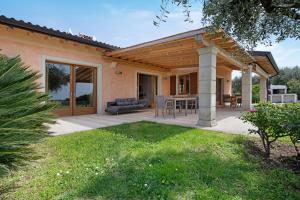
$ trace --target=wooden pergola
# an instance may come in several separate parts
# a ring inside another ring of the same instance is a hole
[[[218,49],[217,60],[217,66],[225,66],[230,67],[233,69],[240,70],[248,64],[254,62],[254,58],[246,51],[231,37],[221,30],[215,33],[209,33],[204,29],[205,28],[191,31],[144,43],[129,47],[112,51],[108,51],[103,54],[108,58],[124,60],[141,64],[144,64],[158,67],[165,70],[169,70],[177,68],[184,68],[199,67],[199,56],[197,50],[209,46],[213,46]]]
[[[216,71],[217,67],[222,66],[230,68],[234,70],[242,70],[242,100],[244,109],[250,109],[252,101],[252,72],[255,72],[261,76],[262,96],[266,96],[266,80],[272,73],[269,65],[261,60],[256,60],[255,57],[248,52],[243,48],[231,37],[222,30],[213,33],[204,28],[195,30],[182,33],[152,41],[136,45],[130,47],[107,51],[103,53],[103,57],[118,62],[124,61],[141,65],[150,66],[163,71],[171,71],[175,69],[197,68],[199,73],[198,77],[199,89],[198,87],[199,103],[199,116],[198,125],[205,126],[211,126],[215,125],[216,105]]]

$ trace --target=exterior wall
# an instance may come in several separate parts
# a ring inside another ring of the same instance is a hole
[[[98,90],[97,92],[99,97],[97,102],[103,112],[108,101],[112,101],[119,98],[137,97],[137,73],[149,74],[158,76],[158,94],[168,96],[170,91],[170,75],[175,74],[182,74],[186,73],[197,72],[197,68],[186,70],[175,70],[170,73],[162,72],[159,68],[155,68],[127,62],[118,62],[117,64],[112,60],[105,58],[103,58],[102,53],[104,49],[94,47],[41,34],[0,25],[0,53],[10,57],[20,55],[23,62],[31,67],[31,69],[44,74],[45,70],[45,60],[64,62],[71,64],[80,64],[98,68]],[[217,76],[224,78],[224,94],[231,94],[231,69],[226,67],[217,66]],[[43,85],[45,85],[45,79],[42,78],[38,81]]]
[[[81,64],[94,67],[98,67],[98,81],[102,84],[98,84],[98,89],[97,94],[103,97],[98,99],[98,107],[100,104],[103,112],[106,106],[106,102],[114,100],[115,98],[128,97],[137,97],[137,82],[136,78],[138,72],[154,74],[158,76],[159,87],[158,92],[164,95],[167,95],[169,88],[167,75],[156,69],[156,70],[143,66],[139,66],[134,64],[122,63],[118,63],[116,67],[113,67],[113,61],[105,59],[101,56],[103,49],[94,47],[41,34],[0,25],[0,53],[11,57],[19,55],[24,63],[30,66],[30,68],[43,74],[45,70],[45,59],[48,59],[52,61],[64,61],[70,64]],[[45,83],[43,77],[39,81],[43,86]],[[121,75],[115,72],[117,71],[122,71]]]
[[[224,78],[224,94],[230,94],[231,96],[232,92],[232,76],[231,78],[232,73],[232,69],[228,68],[229,67],[217,66],[217,70],[216,71],[217,77],[222,78]]]
[[[231,94],[232,92],[232,79],[231,77],[232,73],[232,69],[228,67],[222,66],[217,66],[216,73],[217,77],[222,78],[224,78],[224,94]],[[192,68],[194,69],[181,69],[173,70],[171,73],[171,75],[180,75],[187,74],[195,72],[198,72],[198,69],[196,68]],[[178,88],[178,85],[177,86]]]

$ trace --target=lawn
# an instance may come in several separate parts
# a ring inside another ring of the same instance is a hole
[[[45,142],[34,147],[42,158],[0,181],[1,186],[2,198],[7,199],[299,199],[300,178],[289,170],[282,168],[267,168],[261,166],[261,158],[248,154],[242,142],[248,138],[236,135],[225,134],[217,132],[146,122],[139,122],[102,129],[98,129],[61,136],[48,138]]]

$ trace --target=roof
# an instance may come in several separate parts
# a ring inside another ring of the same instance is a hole
[[[227,58],[225,53],[218,54],[217,65],[229,66],[237,70],[242,63],[251,63],[256,60],[231,37],[222,30],[220,30],[214,33],[207,31],[207,28],[201,28],[199,29],[193,30],[147,42],[124,48],[122,48],[112,51],[105,52],[104,55],[113,59],[119,59],[156,66],[169,70],[176,68],[190,68],[199,66],[199,57],[197,50],[208,45],[206,42],[211,42],[228,53]],[[240,58],[235,61],[234,57]]]
[[[261,67],[265,69],[265,71],[272,75],[277,75],[279,73],[279,69],[276,63],[274,58],[273,57],[271,52],[267,51],[249,51],[250,54],[256,59],[256,63],[261,66]],[[270,64],[273,67],[271,68],[270,69]]]
[[[197,49],[203,47],[203,44],[200,44],[196,36],[200,36],[206,38],[214,43],[229,53],[234,54],[243,59],[245,63],[255,62],[265,70],[269,74],[274,76],[279,73],[278,67],[271,53],[266,51],[246,51],[231,37],[222,30],[214,34],[207,33],[206,28],[198,29],[182,33],[132,46],[126,48],[122,48],[101,42],[88,39],[43,26],[35,25],[29,22],[25,22],[21,20],[17,20],[13,18],[8,18],[2,15],[0,17],[0,24],[25,30],[37,32],[43,34],[76,42],[106,49],[107,51],[104,55],[114,58],[122,59],[135,62],[153,65],[164,68],[172,68],[172,66],[179,67],[194,67],[198,65],[198,60]],[[225,59],[218,59],[219,63],[217,64],[225,65],[229,65],[235,68],[235,63],[233,62],[228,63]]]
[[[270,85],[270,89],[287,89],[287,86],[285,85]]]
[[[1,24],[12,27],[19,28],[25,30],[32,31],[47,35],[64,39],[89,45],[102,48],[112,50],[120,48],[115,46],[112,45],[97,41],[86,39],[83,38],[66,32],[64,32],[43,26],[35,25],[29,22],[25,22],[22,20],[17,20],[13,18],[8,18],[2,15],[0,17],[0,24]]]

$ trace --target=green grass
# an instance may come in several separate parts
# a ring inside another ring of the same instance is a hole
[[[300,199],[298,189],[300,185],[299,177],[286,169],[265,169],[260,164],[260,159],[247,154],[242,144],[245,137],[220,133],[216,132],[147,122],[139,122],[102,129],[98,129],[62,136],[49,138],[43,143],[35,146],[35,148],[43,158],[36,162],[0,181],[3,198],[10,199],[256,199]]]

